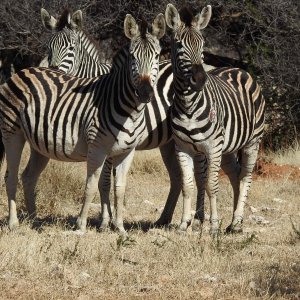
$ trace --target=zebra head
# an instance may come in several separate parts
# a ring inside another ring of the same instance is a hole
[[[42,7],[41,12],[41,16],[43,25],[46,29],[51,30],[53,34],[48,43],[48,62],[50,67],[54,67],[59,69],[66,73],[72,73],[72,71],[77,69],[77,65],[80,61],[80,52],[79,54],[80,46],[80,32],[82,25],[82,11],[78,10],[71,15],[68,9],[64,11],[58,21],[45,10]]]
[[[204,39],[200,31],[207,26],[211,17],[211,6],[209,5],[202,9],[201,14],[194,16],[188,8],[183,8],[179,13],[175,7],[171,4],[168,4],[166,9],[165,16],[167,25],[173,30],[171,46],[173,70],[174,74],[188,84],[193,91],[201,91],[204,87],[207,76],[203,68],[203,55]]]
[[[145,103],[150,101],[153,95],[153,88],[156,84],[159,70],[159,57],[161,49],[159,42],[159,40],[165,33],[166,26],[163,14],[158,14],[152,24],[152,32],[148,32],[148,25],[146,21],[142,20],[140,27],[137,24],[134,18],[129,14],[127,14],[124,23],[124,30],[126,37],[130,39],[129,53],[131,69],[130,74],[131,80],[134,86],[136,95],[138,96],[140,101]]]

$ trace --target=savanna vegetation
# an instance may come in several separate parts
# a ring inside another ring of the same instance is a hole
[[[82,235],[74,232],[76,216],[81,207],[85,176],[85,163],[63,163],[52,161],[41,176],[37,194],[38,219],[34,222],[27,219],[21,186],[18,193],[19,214],[24,216],[19,229],[10,233],[7,226],[7,204],[4,199],[5,187],[1,183],[0,219],[2,223],[0,230],[0,299],[202,299],[298,299],[300,295],[299,283],[300,261],[300,183],[300,160],[292,152],[284,155],[286,161],[297,161],[298,167],[281,169],[267,173],[267,169],[261,170],[260,175],[255,175],[245,212],[244,233],[237,235],[224,235],[224,230],[231,220],[232,208],[232,191],[227,177],[221,176],[221,182],[218,206],[221,219],[221,234],[213,241],[209,234],[209,220],[205,221],[203,232],[195,234],[190,230],[185,234],[178,234],[175,229],[180,220],[182,207],[182,200],[177,205],[171,226],[165,229],[155,229],[150,226],[159,216],[166,198],[169,186],[168,177],[158,151],[137,152],[129,177],[126,196],[125,220],[129,236],[125,240],[113,231],[99,232],[99,197],[96,198],[90,210],[88,232]],[[283,155],[271,158],[276,162],[281,163]],[[23,158],[22,169],[27,158],[28,148]],[[5,169],[5,165],[0,174],[3,179]],[[208,206],[205,213],[209,213]]]
[[[84,27],[99,44],[103,54],[103,61],[110,61],[114,52],[124,44],[123,22],[126,12],[140,18],[152,19],[154,15],[165,10],[166,4],[170,2],[179,7],[187,3],[197,12],[206,4],[211,4],[213,8],[212,20],[204,34],[207,41],[205,47],[205,62],[217,66],[239,66],[250,72],[262,85],[267,104],[267,127],[263,142],[263,148],[254,178],[245,212],[244,233],[239,235],[224,235],[224,230],[230,222],[232,211],[232,192],[228,179],[222,175],[218,205],[221,221],[221,233],[214,241],[209,234],[209,220],[205,221],[203,232],[196,234],[189,230],[186,234],[178,234],[175,229],[180,219],[182,207],[181,199],[177,205],[171,226],[164,229],[155,229],[150,226],[159,217],[165,202],[169,187],[168,176],[157,150],[137,153],[130,172],[127,189],[125,219],[129,236],[123,240],[113,231],[99,232],[100,196],[95,199],[90,211],[88,232],[82,235],[75,231],[75,219],[80,210],[85,180],[85,163],[62,163],[52,161],[41,176],[37,192],[38,218],[34,221],[27,219],[21,182],[18,187],[18,201],[19,215],[23,216],[20,228],[10,233],[7,224],[7,206],[4,178],[6,167],[5,162],[0,171],[0,299],[229,299],[300,299],[300,157],[298,144],[300,129],[300,58],[300,28],[299,5],[297,0],[166,1],[58,0],[49,1],[43,0],[0,0],[0,34],[1,82],[7,79],[12,72],[28,66],[37,65],[45,55],[47,41],[51,34],[42,27],[39,8],[44,7],[57,18],[65,6],[73,10],[82,9],[84,16]],[[162,57],[169,57],[169,34],[162,39],[163,50]],[[23,156],[20,171],[24,169],[28,156],[28,147]]]

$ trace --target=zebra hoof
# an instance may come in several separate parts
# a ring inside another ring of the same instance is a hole
[[[101,224],[99,228],[99,232],[105,232],[109,230],[109,227],[106,223],[105,225]]]
[[[15,220],[9,220],[9,229],[12,231],[18,228],[19,227],[19,223],[18,219],[13,219]]]
[[[189,221],[182,221],[178,228],[178,231],[185,232],[190,224],[191,224],[191,223],[190,219]]]
[[[101,222],[99,229],[100,232],[103,232],[108,231],[108,230],[110,226],[110,220],[106,220],[102,219]]]
[[[193,222],[192,227],[192,231],[195,232],[202,232],[203,228],[203,222],[202,222],[199,220],[195,219]]]
[[[213,239],[215,240],[216,238],[217,240],[220,235],[220,231],[219,228],[211,228],[210,230],[210,234],[212,238]]]
[[[117,224],[116,225],[113,221],[111,225],[111,226],[113,230],[119,234],[119,235],[123,237],[123,236],[126,237],[128,235],[127,232],[124,227],[123,223]]]
[[[162,228],[169,225],[172,222],[169,219],[165,218],[160,218],[154,223],[154,227],[161,228]]]
[[[226,229],[226,231],[225,229],[226,234],[236,234],[241,233],[243,232],[242,225],[241,223],[238,223],[234,225],[232,224],[230,224]]]
[[[127,238],[128,237],[128,233],[127,232],[124,228],[125,227],[118,227],[116,230],[119,236],[123,238]]]
[[[87,221],[82,219],[81,217],[78,217],[76,222],[77,228],[79,231],[86,232],[86,229]]]

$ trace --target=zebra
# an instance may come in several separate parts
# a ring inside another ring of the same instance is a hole
[[[37,178],[46,165],[50,158],[63,161],[87,161],[87,175],[83,205],[77,220],[77,226],[81,231],[86,231],[87,216],[89,205],[97,190],[97,185],[104,162],[107,156],[113,157],[113,163],[116,170],[115,202],[116,210],[114,222],[117,230],[121,233],[125,232],[123,221],[123,201],[125,190],[127,172],[131,163],[136,146],[141,138],[145,127],[144,107],[151,100],[159,69],[159,56],[160,50],[159,39],[165,34],[165,22],[163,14],[158,14],[152,24],[152,33],[148,32],[148,24],[144,21],[138,26],[134,18],[129,13],[124,19],[124,33],[130,40],[130,44],[119,51],[113,60],[112,67],[110,73],[101,77],[86,79],[69,76],[57,70],[44,68],[31,68],[25,69],[14,75],[0,88],[0,154],[1,164],[6,153],[8,173],[6,184],[9,207],[9,228],[12,229],[18,225],[18,221],[15,198],[17,185],[17,177],[21,154],[25,141],[28,141],[33,151],[32,159],[28,164],[36,164],[31,168],[32,174],[25,170],[26,177],[31,179],[34,185]]]
[[[170,108],[172,103],[173,93],[172,85],[173,79],[172,67],[170,60],[160,62],[160,70],[158,76],[157,84],[154,88],[155,100],[147,104],[145,108],[146,126],[143,136],[135,150],[147,150],[159,147],[163,161],[169,174],[170,182],[170,188],[165,207],[160,217],[154,224],[158,226],[162,226],[170,223],[180,192],[180,181],[181,183],[179,168],[176,160],[174,143],[171,139],[172,135],[170,124]],[[48,42],[48,50],[52,57],[56,57],[54,66],[58,66],[59,69],[64,66],[63,70],[68,73],[71,69],[74,74],[82,74],[81,69],[83,65],[75,61],[78,56],[76,47],[72,47],[71,39],[69,37],[69,30],[64,31],[60,30],[58,35],[55,31],[57,23],[62,24],[58,28],[70,27],[70,24],[77,22],[77,27],[82,28],[82,13],[75,13],[71,16],[70,12],[66,11],[62,14],[58,21],[47,13],[47,15],[42,8],[41,12],[42,20],[45,28],[53,28],[54,34],[52,38],[52,42]],[[102,172],[99,184],[99,189],[101,196],[101,231],[106,229],[112,216],[112,212],[110,206],[109,196],[111,179],[112,159],[108,158],[105,162]],[[31,217],[35,217],[36,211],[34,191],[37,178],[33,182],[26,174],[32,174],[31,168],[35,168],[36,163],[32,162],[26,169],[23,176],[23,182],[26,206],[28,212]],[[93,77],[98,76],[98,68],[89,68],[89,73],[86,77]],[[87,56],[92,55],[99,57],[94,52],[99,50],[94,47],[88,47],[94,51],[85,52]],[[211,70],[212,66],[205,65],[206,70]],[[69,56],[74,58],[74,62],[67,60]],[[49,66],[53,66],[51,60]],[[70,51],[65,51],[66,47]],[[74,64],[69,67],[68,64]],[[76,21],[80,18],[80,22]],[[83,40],[80,44],[84,44]],[[87,57],[87,61],[91,60]],[[30,161],[34,161],[33,157]]]
[[[175,154],[174,142],[171,140],[172,134],[169,119],[170,113],[169,113],[172,102],[173,94],[172,84],[173,80],[172,66],[170,60],[160,61],[160,69],[158,77],[158,84],[154,87],[155,95],[155,101],[152,101],[146,105],[145,112],[147,126],[140,142],[137,146],[135,150],[148,150],[159,147],[163,161],[169,174],[170,182],[170,188],[165,207],[161,216],[155,224],[159,226],[165,225],[170,223],[180,192],[180,173]],[[109,199],[109,195],[111,179],[112,160],[108,158],[104,165],[99,186],[101,197],[102,206],[101,207],[102,211],[101,229],[103,230],[108,226],[112,213],[110,209]],[[67,53],[64,48],[71,48],[70,40],[60,35],[60,41],[48,44],[48,49],[52,56],[59,58],[57,65],[61,66],[61,61],[68,62],[68,55],[72,57],[76,58],[76,47],[72,47],[73,54],[70,49]],[[30,215],[35,216],[35,205],[33,196],[31,196]],[[73,63],[77,68],[73,67],[72,70],[78,74],[82,73],[80,69],[83,64]],[[90,72],[86,77],[93,77],[99,75],[95,72],[95,68],[89,68]],[[66,13],[63,14],[58,22],[62,24],[68,23],[64,20]],[[204,65],[206,70],[212,70],[214,67],[208,65]],[[72,67],[66,67],[65,70],[70,70]],[[52,22],[48,15],[48,22]],[[49,28],[56,26],[48,25]],[[67,19],[71,19],[70,15]],[[96,52],[90,52],[93,54]]]
[[[75,11],[72,15],[68,9],[65,9],[58,20],[48,13],[47,9],[41,8],[41,17],[42,23],[45,29],[49,30],[53,33],[48,43],[48,65],[52,67],[56,67],[67,74],[78,77],[86,78],[100,76],[109,73],[111,66],[110,64],[102,63],[99,53],[98,45],[82,30],[83,18],[82,11],[80,10]],[[45,64],[46,58],[43,61],[43,66],[48,67]]]
[[[226,232],[241,232],[243,219],[244,207],[252,179],[252,173],[257,157],[259,144],[263,134],[265,101],[259,86],[246,71],[236,68],[225,68],[207,73],[203,68],[203,61],[202,57],[204,41],[201,31],[207,26],[211,17],[211,6],[204,7],[201,13],[194,17],[192,12],[187,8],[183,8],[179,13],[173,4],[168,4],[165,13],[166,24],[172,29],[171,50],[171,57],[173,68],[175,94],[171,114],[171,124],[176,145],[176,152],[182,175],[183,211],[179,230],[185,231],[191,223],[191,205],[193,190],[193,181],[194,175],[198,191],[193,229],[199,229],[204,219],[203,207],[205,190],[204,183],[206,181],[206,189],[210,202],[210,214],[211,234],[216,235],[219,231],[219,222],[216,201],[219,187],[218,174],[222,162],[222,168],[228,175],[234,191],[234,208],[231,224],[227,227]],[[241,152],[241,160],[237,162],[237,151]]]

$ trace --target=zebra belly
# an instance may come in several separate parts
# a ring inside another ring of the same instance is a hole
[[[138,150],[150,150],[164,145],[169,142],[172,138],[172,131],[169,124],[168,125],[168,120],[166,119],[155,127],[151,127],[147,125],[147,126],[136,148]]]
[[[137,135],[130,135],[126,132],[119,131],[119,132],[114,135],[108,134],[104,136],[99,137],[99,140],[103,146],[106,150],[105,150],[108,156],[112,157],[121,155],[125,153],[127,153],[134,149],[138,144],[141,135],[140,131]]]
[[[76,162],[81,161],[85,161],[87,156],[87,144],[86,140],[83,136],[83,134],[79,134],[78,131],[73,132],[69,130],[63,130],[59,128],[55,131],[49,126],[48,130],[44,130],[44,128],[39,127],[38,130],[31,134],[28,132],[28,128],[24,128],[26,139],[33,148],[40,153],[45,156],[54,159],[64,161],[71,161]]]
[[[244,126],[242,127],[235,124],[231,124],[231,127],[227,126],[225,130],[223,147],[222,148],[222,153],[227,154],[233,153],[244,147],[250,140],[253,135],[253,128],[249,126]]]
[[[209,140],[204,140],[200,142],[196,142],[188,138],[183,138],[182,135],[178,135],[174,132],[174,139],[178,149],[188,154],[192,157],[196,155],[201,153],[206,155],[208,154],[210,149],[211,149],[211,144]]]
[[[222,133],[218,134],[219,138],[216,138],[217,134],[212,135],[208,138],[203,134],[197,134],[193,136],[192,134],[183,133],[182,131],[173,129],[174,139],[176,143],[179,148],[192,156],[196,155],[198,153],[209,154],[213,148],[214,150],[217,145],[221,146],[220,150],[224,154],[228,154],[236,152],[247,144],[251,136],[252,136],[251,131],[247,132],[241,131],[239,133],[240,135],[246,137],[245,139],[230,138],[228,134],[223,135]],[[185,128],[188,128],[187,124]]]

